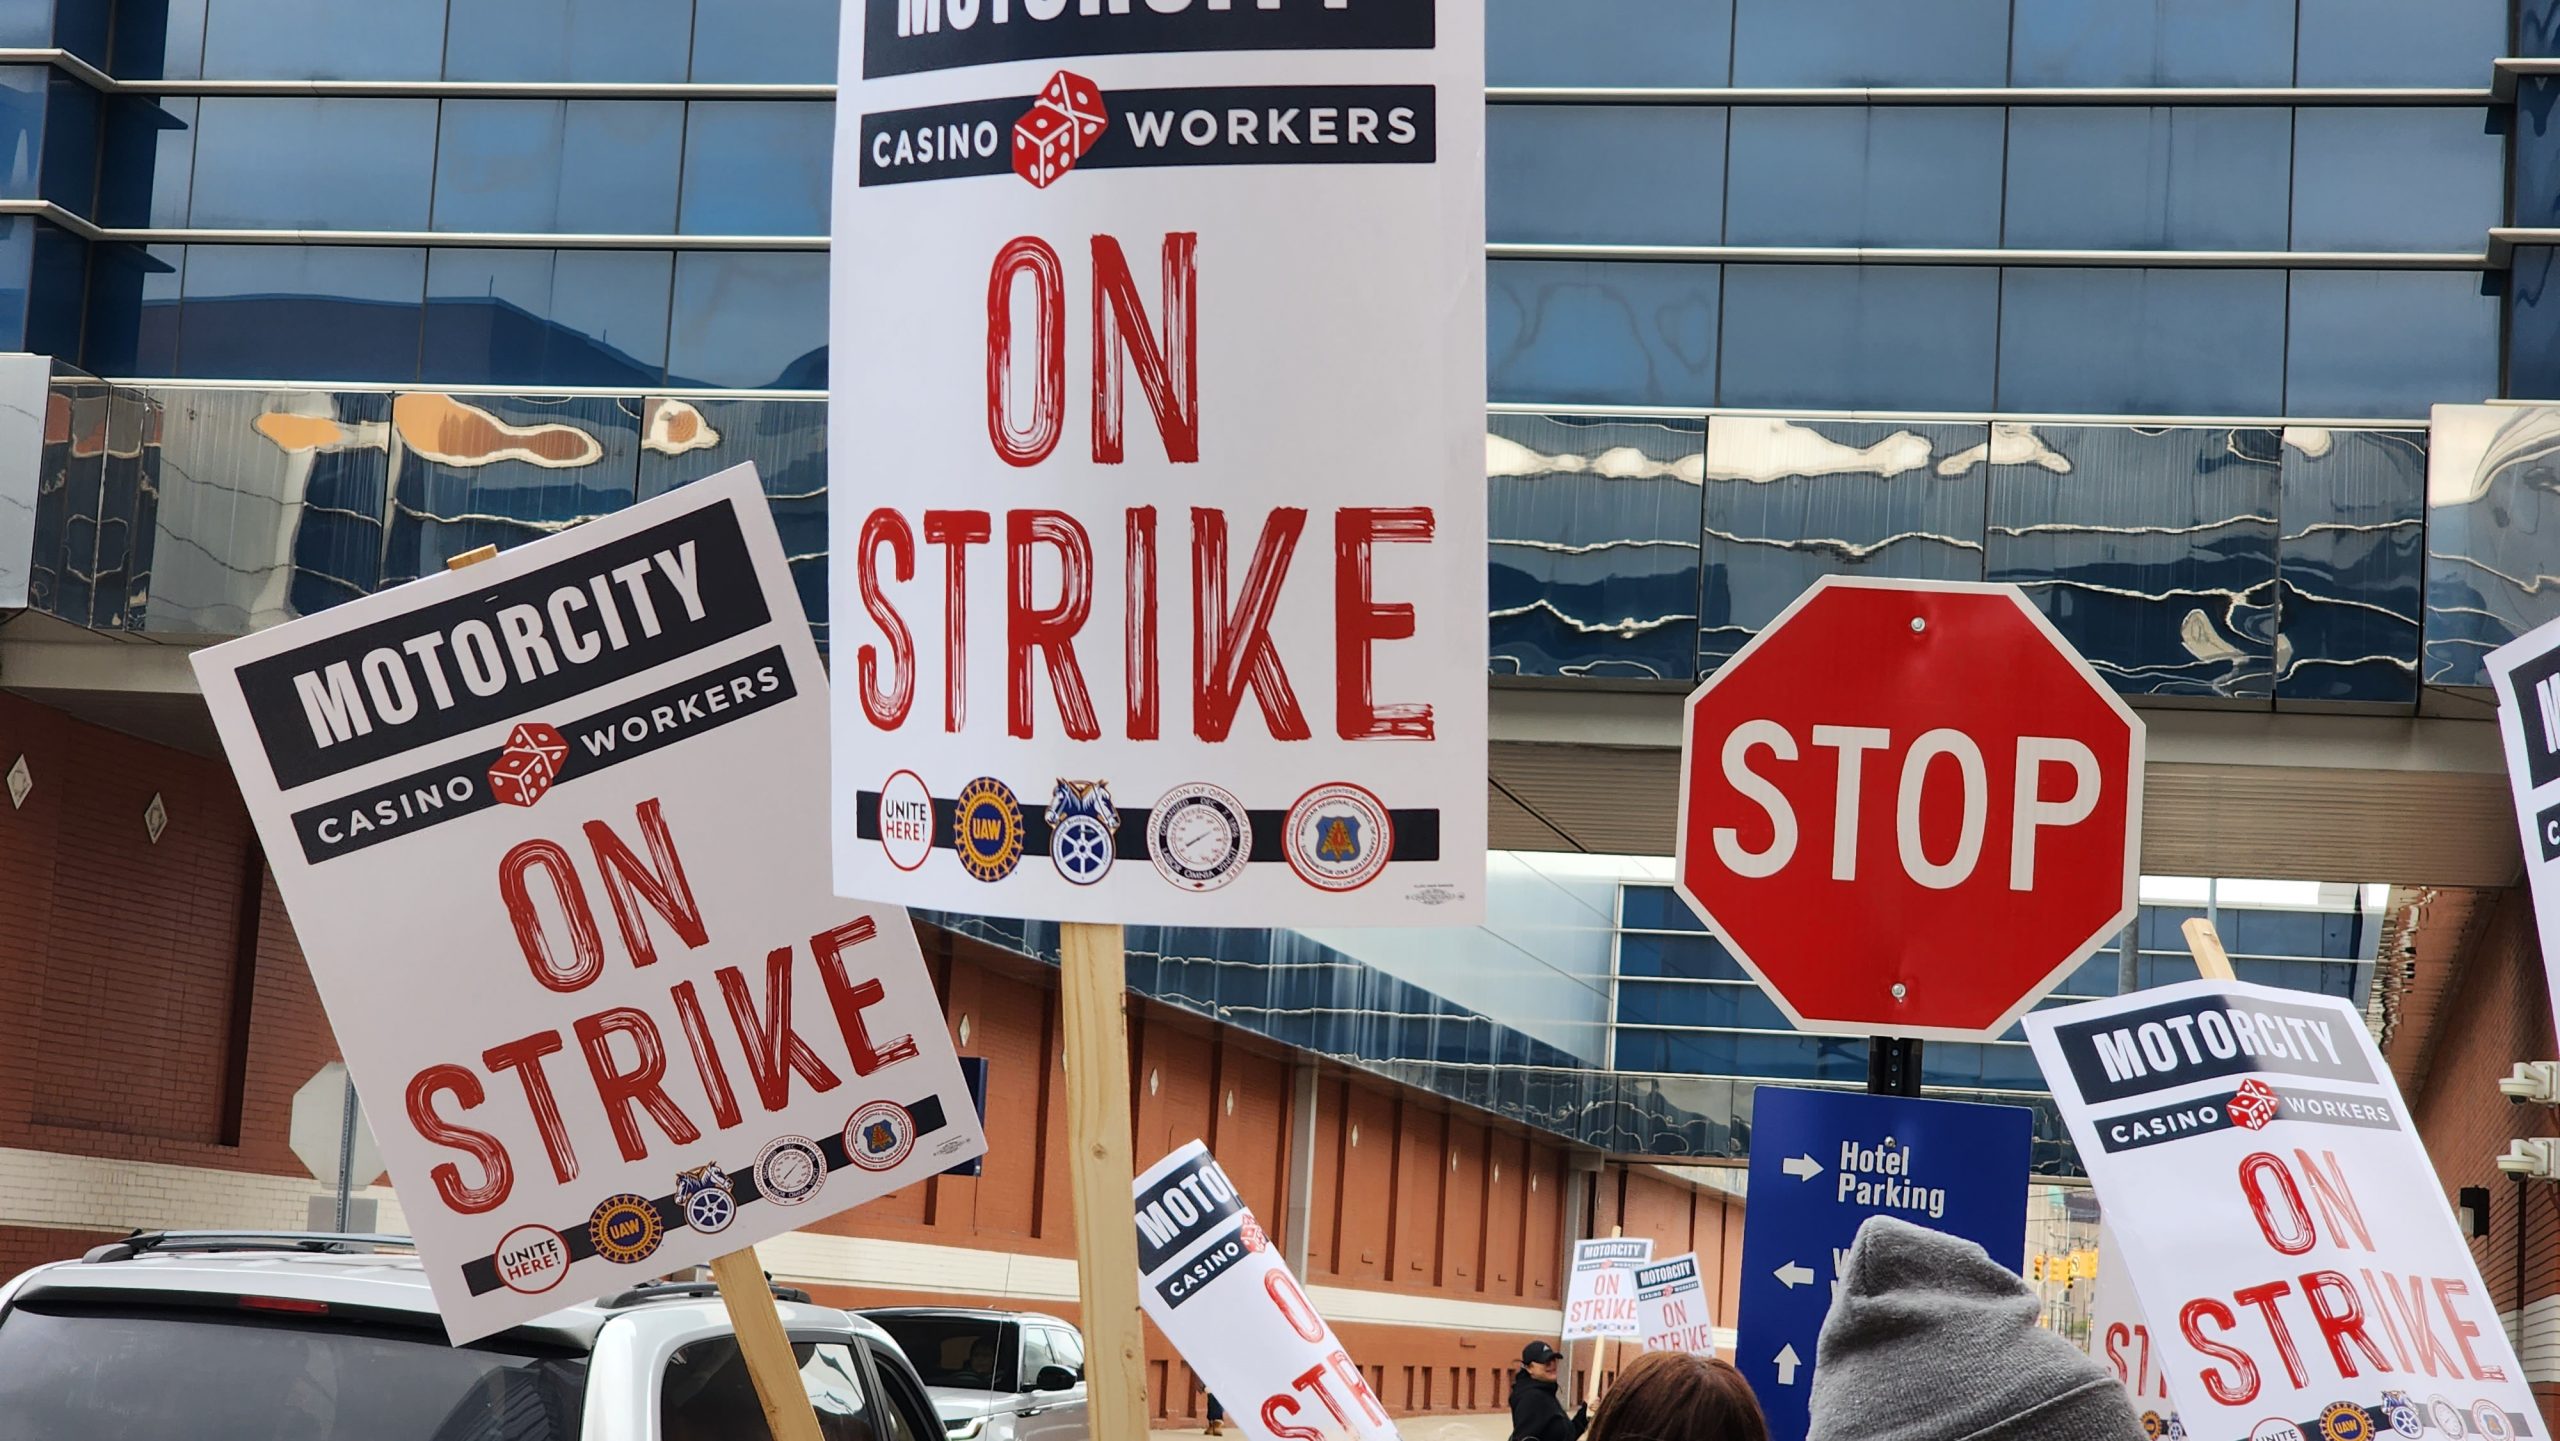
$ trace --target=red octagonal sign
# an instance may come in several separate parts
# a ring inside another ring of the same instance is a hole
[[[2136,915],[2143,725],[2014,586],[1827,578],[1814,585],[1689,698],[1684,742],[1678,889],[1801,1029],[1960,1039],[1995,1037]]]

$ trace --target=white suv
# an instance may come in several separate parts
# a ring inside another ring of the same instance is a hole
[[[404,1238],[203,1232],[143,1234],[93,1250],[83,1261],[40,1266],[0,1288],[0,1441],[765,1441],[770,1435],[716,1290],[705,1283],[647,1283],[458,1349],[448,1344],[423,1272]],[[777,1287],[781,1312],[827,1441],[941,1441],[944,1428],[895,1342],[875,1324]]]

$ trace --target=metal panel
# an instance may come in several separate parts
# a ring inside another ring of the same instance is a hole
[[[2283,433],[2278,619],[2274,658],[2276,701],[2404,709],[2415,706],[2423,585],[2425,432],[2359,431],[2290,426]]]
[[[2001,425],[1995,428],[1988,510],[1987,578],[2020,584],[2089,661],[2122,692],[2144,696],[2265,701],[2273,698],[2279,431],[2267,428]]]
[[[1489,495],[1491,669],[1497,675],[1686,682],[1694,678],[1699,574],[1699,509],[1705,427],[1694,420],[1489,415],[1486,442]]]
[[[743,462],[755,463],[793,571],[795,584],[822,652],[829,641],[826,426],[828,408],[823,401],[652,397],[642,403],[638,495],[643,501]]]
[[[629,507],[636,498],[641,435],[637,401],[602,397],[555,399],[414,391],[398,394],[391,402],[392,485],[381,585],[395,585],[442,567],[452,557],[489,544],[505,547],[560,531],[587,519]]]
[[[2427,486],[2426,614],[2422,674],[2427,686],[2463,689],[2487,697],[2483,659],[2489,651],[2560,613],[2560,497],[2551,486],[2552,457],[2560,448],[2560,406],[2443,406],[2434,409]]]
[[[1718,416],[1709,425],[1704,503],[1704,564],[1699,673],[1711,673],[1816,580],[1825,574],[1850,573],[1894,578],[1979,581],[1983,574],[1984,490],[1991,429],[1983,424],[1893,424]]]
[[[52,364],[46,356],[0,354],[0,611],[28,606]]]

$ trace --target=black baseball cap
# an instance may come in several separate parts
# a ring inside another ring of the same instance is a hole
[[[1524,1364],[1536,1365],[1550,1363],[1560,1359],[1560,1355],[1553,1346],[1543,1340],[1535,1340],[1525,1346],[1521,1356]]]

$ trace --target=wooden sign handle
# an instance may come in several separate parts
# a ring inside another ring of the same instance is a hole
[[[1592,1354],[1587,1367],[1584,1403],[1586,1407],[1597,1405],[1601,1388],[1602,1375],[1609,1342],[1609,1337],[1594,1337]],[[1623,1226],[1612,1226],[1611,1239],[1623,1238]]]
[[[2182,931],[2203,978],[2227,982],[2236,980],[2233,968],[2213,922],[2205,917],[2194,917],[2183,923]]]
[[[766,1276],[752,1247],[716,1257],[710,1267],[774,1441],[823,1441],[817,1418]],[[492,559],[499,553],[496,545],[485,545],[447,560],[447,570],[456,571]]]
[[[777,1305],[753,1247],[722,1255],[711,1262],[712,1274],[731,1319],[736,1338],[774,1441],[823,1441],[813,1406],[803,1383],[798,1362],[781,1321]]]
[[[1071,1192],[1074,1205],[1081,1318],[1086,1347],[1089,1435],[1098,1438],[1144,1438],[1149,1428],[1145,1391],[1144,1322],[1138,1299],[1139,1270],[1132,1184],[1135,1176],[1126,1003],[1126,961],[1121,926],[1065,922],[1062,926],[1062,998]]]

